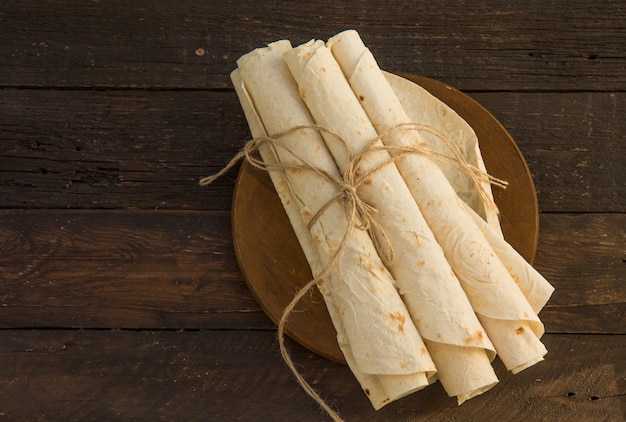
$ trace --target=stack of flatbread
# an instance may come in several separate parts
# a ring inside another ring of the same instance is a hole
[[[552,294],[554,288],[503,239],[489,181],[477,179],[468,167],[485,170],[474,131],[454,111],[420,87],[400,77],[382,71],[356,31],[345,31],[324,42],[316,39],[295,48],[285,39],[243,55],[231,76],[253,137],[272,140],[258,144],[260,153],[310,266],[337,332],[337,341],[352,371],[375,409],[438,381],[459,404],[492,388],[498,381],[491,364],[496,354],[514,374],[542,360],[547,351],[540,339],[545,329],[537,315]],[[450,155],[450,140],[467,165],[438,161],[437,156]]]

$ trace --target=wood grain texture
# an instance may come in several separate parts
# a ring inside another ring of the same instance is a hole
[[[190,211],[36,210],[2,210],[0,214],[0,266],[3,270],[0,288],[0,326],[4,328],[26,328],[63,327],[104,328],[269,329],[273,326],[251,295],[243,280],[233,250],[229,214],[224,212]],[[626,214],[541,214],[538,250],[535,265],[557,289],[541,316],[548,332],[593,333],[626,333],[626,264],[624,260]]]
[[[185,420],[286,420],[296,413],[300,421],[326,420],[321,411],[296,384],[281,359],[273,332],[192,331],[159,331],[91,330],[45,331],[5,330],[0,348],[0,399],[3,416],[9,420],[180,420],[182,414]],[[459,406],[436,384],[375,412],[346,367],[307,352],[295,344],[289,343],[295,360],[308,380],[347,420],[372,421],[403,420],[452,421],[478,420],[487,422],[504,420],[607,421],[621,420],[626,402],[626,367],[622,358],[626,352],[626,343],[618,336],[601,336],[545,335],[544,340],[550,352],[545,361],[514,376],[506,372],[502,364],[496,361],[495,366],[500,383],[487,393]]]
[[[626,65],[623,38],[626,27],[626,11],[622,3],[614,1],[561,3],[536,0],[512,3],[505,0],[481,0],[463,8],[457,2],[409,3],[403,1],[333,2],[277,1],[261,5],[255,1],[198,2],[190,0],[179,0],[174,7],[166,1],[94,2],[49,0],[33,2],[6,2],[0,9],[4,28],[0,38],[0,86],[30,86],[206,88],[226,88],[230,86],[228,76],[238,56],[281,37],[300,43],[315,37],[325,39],[344,29],[357,28],[385,70],[410,72],[438,79],[464,90],[527,90],[532,89],[585,90],[623,90],[626,86],[622,71]]]
[[[118,208],[165,209],[230,209],[236,170],[204,189],[198,186],[199,179],[220,170],[241,147],[249,135],[235,92],[185,91],[101,91],[23,90],[5,89],[0,101],[0,206],[15,208]],[[626,132],[626,93],[474,93],[473,97],[493,114],[513,136],[529,166],[536,186],[540,211],[591,212],[626,212],[626,146],[620,135]]]
[[[166,328],[246,328],[251,325],[257,328],[270,328],[270,324],[248,292],[239,271],[232,248],[229,214],[218,212],[208,213],[152,212],[70,211],[0,212],[2,284],[0,290],[1,327]]]
[[[234,94],[203,92],[110,92],[10,90],[4,92],[1,107],[0,171],[2,176],[1,197],[3,207],[184,209],[189,208],[229,209],[235,173],[216,182],[209,191],[198,186],[199,178],[218,171],[241,146],[247,135],[245,120]]]
[[[626,212],[626,145],[623,140],[626,111],[626,100],[621,93],[598,94],[592,93],[570,92],[557,94],[551,93],[474,93],[473,97],[491,111],[513,136],[529,164],[540,201],[540,209],[544,211],[597,211]]]

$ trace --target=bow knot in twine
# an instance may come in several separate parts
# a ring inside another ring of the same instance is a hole
[[[329,180],[333,181],[339,192],[319,209],[307,224],[307,227],[310,229],[331,204],[336,200],[341,200],[346,209],[349,220],[349,224],[357,228],[364,230],[368,230],[376,224],[373,221],[373,215],[377,212],[376,208],[365,201],[360,197],[357,190],[358,185],[345,181],[349,179],[344,176],[340,178],[329,176]]]
[[[340,185],[340,189],[343,194],[343,203],[349,208],[354,207],[355,211],[360,220],[356,223],[356,227],[363,230],[369,230],[372,225],[373,215],[377,212],[376,208],[361,199],[357,192],[357,186],[345,182]]]

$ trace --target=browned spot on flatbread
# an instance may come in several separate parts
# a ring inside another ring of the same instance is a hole
[[[310,170],[303,167],[295,167],[291,168],[288,168],[287,171],[291,174],[300,174],[309,172]]]
[[[405,319],[405,315],[399,312],[394,312],[396,313],[389,313],[389,317],[398,324],[398,331],[403,334]]]
[[[518,336],[519,335],[523,334],[524,330],[524,327],[521,326],[515,330],[515,332]]]
[[[473,335],[467,338],[463,341],[467,344],[472,344],[476,343],[477,344],[481,344],[483,341],[484,335],[482,331],[481,330],[477,330]]]
[[[425,355],[427,355],[427,351],[426,348],[422,347],[420,350],[420,354],[424,356]]]
[[[360,101],[364,101],[365,98],[364,95],[360,94],[362,95],[359,95],[359,99]]]

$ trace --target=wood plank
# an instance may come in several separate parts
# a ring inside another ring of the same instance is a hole
[[[175,9],[166,1],[123,1],[95,2],[47,0],[34,2],[6,2],[0,8],[3,24],[0,41],[0,86],[75,87],[225,88],[229,86],[228,75],[240,55],[279,38],[287,38],[298,44],[314,37],[325,39],[346,28],[357,28],[385,69],[416,73],[436,78],[466,90],[625,90],[626,82],[622,75],[626,60],[622,47],[626,24],[626,11],[620,1],[570,2],[566,8],[557,2],[531,1],[514,3],[504,0],[478,1],[468,8],[441,1],[409,5],[400,0],[370,1],[366,3],[280,1],[261,6],[255,1],[198,2],[190,0],[177,1]]]
[[[540,220],[540,231],[538,249],[534,264],[548,279],[554,280],[558,291],[551,299],[552,306],[591,305],[608,304],[626,301],[626,254],[626,214],[542,214]],[[575,280],[583,280],[590,285],[581,292],[583,286]]]
[[[209,191],[198,186],[200,178],[218,171],[241,146],[248,133],[244,117],[234,94],[195,92],[104,92],[9,90],[4,93],[0,107],[0,171],[3,182],[0,187],[2,207],[119,208],[169,209],[192,208],[229,209],[236,171],[214,183]]]
[[[626,211],[626,148],[621,135],[626,129],[626,100],[621,93],[597,94],[572,92],[555,95],[548,93],[476,93],[471,95],[491,111],[513,136],[529,165],[536,187],[541,211]]]
[[[228,212],[175,212],[163,211],[141,212],[95,211],[8,211],[0,212],[2,283],[0,287],[0,323],[1,327],[186,328],[209,328],[246,327],[267,328],[272,326],[249,293],[239,271],[232,246]]]
[[[229,214],[225,212],[192,211],[38,210],[0,210],[0,278],[0,327],[9,328],[71,327],[112,328],[186,328],[268,329],[272,326],[250,294],[239,270],[233,250]],[[541,214],[540,237],[535,265],[557,289],[541,316],[548,332],[595,333],[626,333],[626,265],[624,261],[626,214]]]
[[[626,322],[626,214],[542,214],[540,218],[540,231],[538,249],[534,264],[545,277],[552,282],[556,289],[548,304],[541,314],[541,319],[545,322],[547,330],[552,332],[605,332],[603,327],[612,327],[621,333],[625,333]]]
[[[231,92],[21,90],[5,89],[0,101],[0,202],[4,208],[113,208],[170,209],[230,209],[235,170],[205,189],[196,184],[200,178],[220,170],[250,136],[236,96]],[[516,140],[534,176],[541,211],[592,212],[626,212],[626,147],[620,136],[626,131],[626,93],[482,93],[472,95],[500,119]]]
[[[298,386],[280,357],[274,331],[205,331],[185,332],[163,331],[4,330],[0,351],[0,399],[3,416],[10,420],[44,420],[52,417],[62,420],[120,419],[131,420],[289,420],[296,414],[300,420],[327,420],[318,407]],[[626,408],[626,339],[624,335],[601,336],[547,335],[543,339],[549,351],[546,360],[516,375],[507,374],[498,359],[493,363],[501,382],[491,390],[459,406],[436,384],[387,406],[376,413],[346,367],[311,354],[292,344],[288,346],[307,380],[348,420],[424,420],[443,421],[480,420],[485,422],[507,420],[621,420]]]

